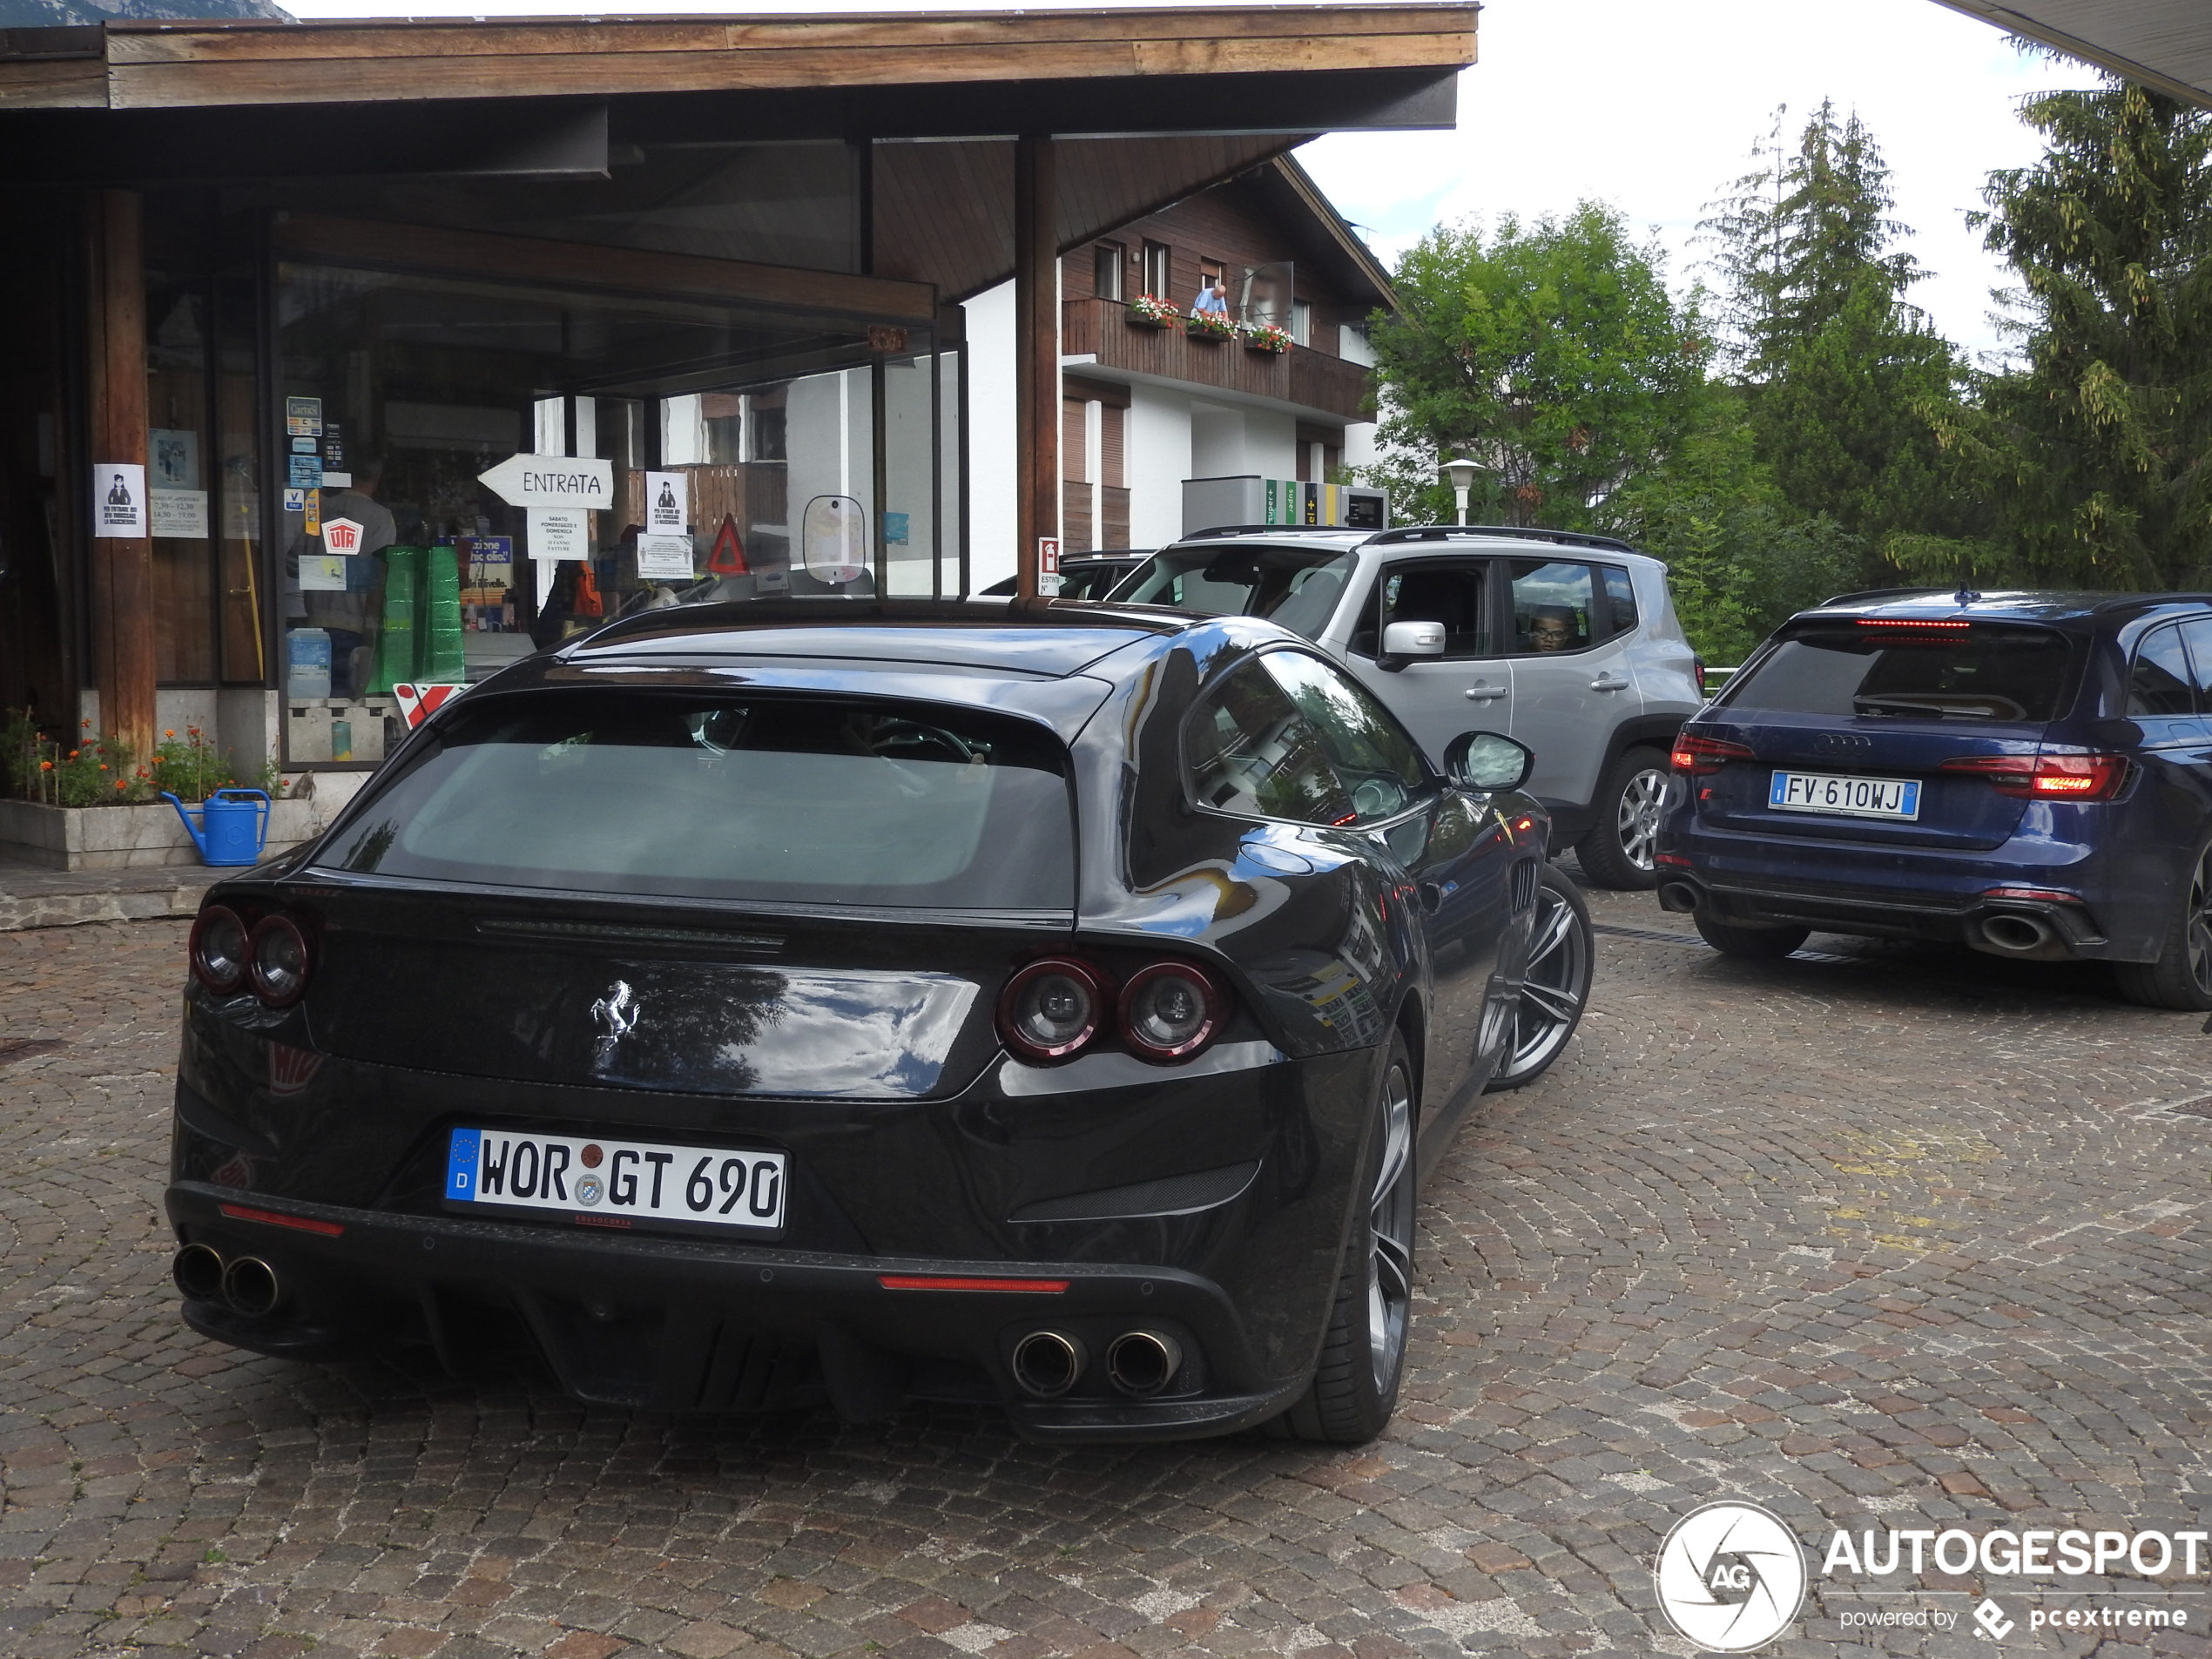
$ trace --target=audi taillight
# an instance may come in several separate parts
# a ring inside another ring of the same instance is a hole
[[[1178,961],[1150,964],[1130,977],[1120,997],[1120,1028],[1123,1042],[1136,1057],[1157,1063],[1172,1063],[1193,1057],[1211,1042],[1224,1023],[1228,998],[1211,974],[1195,965]]]
[[[238,913],[219,903],[204,908],[194,921],[187,950],[192,972],[207,989],[221,996],[235,993],[246,979],[249,960],[248,930]]]
[[[1072,958],[1050,958],[1029,962],[1011,976],[1000,1000],[998,1023],[1001,1037],[1017,1055],[1034,1062],[1054,1062],[1073,1057],[1093,1042],[1110,1017],[1112,990],[1103,974],[1089,964]]]
[[[1704,775],[1717,772],[1727,760],[1756,759],[1753,751],[1743,744],[1699,735],[1682,733],[1676,738],[1669,759],[1673,770],[1692,775]]]
[[[1960,757],[1942,763],[1941,771],[1983,777],[2000,794],[2026,799],[2097,801],[2110,799],[2118,794],[2128,775],[2129,763],[2125,756],[2114,753],[2084,752]]]
[[[297,1001],[306,990],[312,968],[311,950],[305,932],[289,917],[280,914],[266,916],[254,925],[248,940],[249,973],[256,996],[266,1006],[281,1008]]]

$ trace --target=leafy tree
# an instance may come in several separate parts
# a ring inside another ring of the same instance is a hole
[[[1371,331],[1382,385],[1384,467],[1400,518],[1449,520],[1453,498],[1434,471],[1439,461],[1462,451],[1487,467],[1470,511],[1492,522],[1574,529],[1608,529],[1619,515],[1615,498],[1634,480],[1664,462],[1702,389],[1710,347],[1695,295],[1679,306],[1667,292],[1658,248],[1633,243],[1619,212],[1587,200],[1565,218],[1501,219],[1488,235],[1478,223],[1436,228],[1401,258],[1394,278],[1402,308],[1375,317]]]
[[[1931,541],[1899,550],[1906,563],[1944,577],[1966,570],[2029,582],[2126,588],[2189,586],[2205,580],[2212,563],[2212,115],[2109,77],[2099,88],[2037,95],[2024,101],[2021,118],[2044,136],[2045,153],[2033,165],[1993,173],[1976,222],[2020,277],[2013,328],[2025,347],[2025,369],[1990,379],[1980,408],[1944,422],[1945,437],[1983,476],[1998,519],[1995,542]]]

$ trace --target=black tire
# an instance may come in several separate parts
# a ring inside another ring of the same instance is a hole
[[[1499,1092],[1524,1086],[1541,1076],[1558,1057],[1575,1032],[1587,1002],[1594,972],[1595,944],[1588,904],[1570,878],[1547,863],[1541,871],[1532,912],[1532,935],[1520,996],[1498,1069],[1486,1086],[1486,1092]]]
[[[1359,1189],[1368,1197],[1352,1229],[1316,1372],[1304,1396],[1268,1426],[1278,1438],[1336,1445],[1359,1445],[1372,1440],[1386,1426],[1394,1410],[1404,1370],[1411,1320],[1415,1190],[1414,1131],[1418,1117],[1412,1064],[1403,1036],[1393,1032],[1372,1111]]]
[[[2128,1001],[2145,1007],[2198,1012],[2212,1009],[2212,846],[2201,846],[2170,916],[2156,961],[2148,963],[2115,962],[2112,965],[2119,988]]]
[[[1725,954],[1743,959],[1770,961],[1786,957],[1801,947],[1811,934],[1811,927],[1798,925],[1767,926],[1737,926],[1712,919],[1701,910],[1692,917],[1698,934],[1712,947]]]
[[[1604,770],[1593,804],[1595,818],[1592,827],[1575,846],[1582,869],[1595,885],[1615,890],[1639,891],[1654,889],[1659,882],[1656,856],[1659,823],[1670,774],[1666,753],[1647,747],[1627,748]]]

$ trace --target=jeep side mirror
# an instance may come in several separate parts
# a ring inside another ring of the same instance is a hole
[[[1443,656],[1446,647],[1446,631],[1442,624],[1431,621],[1393,622],[1386,626],[1383,636],[1383,655],[1391,658],[1432,658]]]
[[[1534,764],[1534,753],[1525,745],[1502,734],[1478,731],[1463,733],[1448,744],[1444,755],[1446,774],[1455,786],[1485,792],[1517,789],[1525,782]]]

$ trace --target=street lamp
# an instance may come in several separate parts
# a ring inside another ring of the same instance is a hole
[[[1483,469],[1480,463],[1463,456],[1442,462],[1440,469],[1447,476],[1454,492],[1457,523],[1462,526],[1467,524],[1470,492],[1475,478]]]

